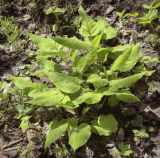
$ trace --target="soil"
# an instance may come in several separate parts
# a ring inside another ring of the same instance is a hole
[[[45,7],[53,5],[56,1],[44,0],[1,0],[3,7],[0,6],[0,18],[13,16],[16,24],[20,27],[22,33],[19,39],[21,42],[20,46],[18,50],[13,48],[10,42],[8,42],[2,29],[0,27],[0,80],[7,80],[6,74],[11,73],[15,75],[21,75],[26,74],[28,70],[24,70],[21,66],[29,64],[34,60],[34,55],[36,48],[32,42],[28,40],[28,33],[37,33],[45,37],[49,37],[55,35],[63,35],[65,34],[71,36],[76,34],[76,28],[73,24],[73,20],[78,14],[77,10],[79,5],[82,5],[89,15],[93,17],[100,16],[106,17],[110,24],[115,27],[119,27],[118,17],[117,17],[116,12],[125,10],[127,12],[139,11],[141,15],[145,11],[142,7],[143,4],[148,4],[150,0],[79,0],[69,0],[71,1],[60,0],[56,2],[60,7],[67,7],[68,11],[66,15],[60,17],[60,25],[65,26],[66,25],[70,27],[59,28],[56,33],[52,31],[52,25],[55,24],[55,17],[45,15],[43,11]],[[160,65],[153,63],[147,65],[148,69],[152,69],[156,70],[154,76],[144,81],[143,80],[138,83],[134,90],[142,102],[138,104],[127,106],[129,105],[121,105],[119,110],[112,108],[108,110],[116,115],[117,119],[120,120],[120,128],[125,128],[125,133],[119,132],[118,136],[116,135],[111,138],[101,137],[94,135],[85,146],[65,157],[64,158],[112,158],[111,152],[115,150],[115,146],[116,142],[126,140],[124,141],[130,143],[134,152],[130,158],[160,158],[160,78]],[[25,134],[19,129],[19,122],[15,117],[16,111],[12,105],[6,105],[7,111],[0,122],[0,158],[18,158],[22,157],[27,158],[52,158],[56,157],[50,149],[46,151],[44,150],[42,141],[44,140],[45,122],[40,132],[32,129]],[[149,27],[139,25],[133,18],[125,19],[124,25],[120,28],[118,38],[105,44],[111,45],[111,46],[119,43],[123,44],[140,42],[141,46],[141,53],[153,57],[160,57],[160,31]],[[150,137],[138,143],[134,143],[132,130],[136,128],[140,129],[142,127],[154,127],[154,131],[149,133]],[[41,108],[35,120],[42,117],[45,120],[50,120],[49,116],[53,115],[52,111]],[[151,82],[153,81],[157,82],[157,90],[149,96],[148,89],[147,82]],[[32,153],[28,155],[21,156],[22,152],[29,143],[35,146]],[[152,45],[149,39],[149,35],[156,32],[158,39],[156,46]],[[126,123],[130,121],[131,119],[131,126],[127,127],[124,127]],[[157,20],[154,24],[156,26],[160,25],[160,21]],[[61,141],[65,143],[67,138],[63,137]],[[48,113],[48,116],[44,116],[44,112]],[[60,144],[58,141],[57,143],[53,148]],[[119,158],[121,156],[115,156],[115,158]],[[62,156],[58,158],[63,158]]]

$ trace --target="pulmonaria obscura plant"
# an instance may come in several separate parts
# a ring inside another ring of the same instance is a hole
[[[48,126],[48,132],[46,133],[45,148],[47,148],[65,133],[67,133],[69,139],[68,143],[72,148],[75,151],[88,142],[92,132],[101,136],[109,136],[117,132],[118,128],[118,122],[112,113],[105,114],[101,114],[100,110],[105,106],[113,106],[117,105],[121,102],[128,103],[133,103],[141,101],[138,97],[131,93],[130,87],[145,75],[149,76],[153,73],[149,71],[145,71],[134,74],[132,70],[139,60],[141,55],[139,54],[140,48],[140,44],[120,45],[113,47],[104,47],[104,41],[115,37],[118,31],[111,26],[110,26],[105,19],[97,16],[96,21],[86,14],[83,8],[79,7],[79,12],[81,19],[81,26],[79,29],[79,33],[83,40],[76,37],[63,37],[43,38],[36,35],[30,34],[30,39],[36,44],[39,49],[36,57],[39,68],[33,75],[40,78],[39,82],[32,82],[29,77],[16,77],[9,75],[10,78],[14,84],[21,92],[27,96],[28,101],[25,102],[25,105],[52,107],[59,109],[63,109],[66,113],[70,112],[71,114],[63,118],[55,118]],[[40,81],[43,77],[47,78],[50,84],[46,84]],[[96,109],[94,115],[87,115],[90,109]]]

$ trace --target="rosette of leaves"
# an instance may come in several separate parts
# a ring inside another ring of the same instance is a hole
[[[131,73],[132,70],[139,60],[140,44],[109,47],[104,46],[101,42],[115,37],[117,33],[116,29],[109,25],[107,21],[102,17],[98,17],[96,21],[86,14],[83,8],[80,6],[79,11],[82,21],[79,30],[82,39],[75,37],[63,37],[43,38],[36,35],[30,34],[30,38],[37,46],[39,50],[38,50],[36,59],[40,69],[36,71],[33,75],[40,77],[46,77],[53,86],[48,86],[41,83],[32,82],[29,77],[18,77],[10,76],[10,78],[15,85],[19,89],[29,97],[26,105],[30,104],[34,106],[41,106],[61,108],[68,110],[69,109],[76,112],[76,108],[83,107],[83,114],[84,116],[90,107],[97,106],[117,105],[119,102],[132,103],[140,101],[139,98],[130,92],[130,87],[132,86],[145,75],[150,75],[151,73],[147,71],[135,74]],[[74,118],[76,117],[56,119],[49,124],[47,133],[46,134],[45,148],[47,148],[53,143],[61,137],[64,133],[68,134],[69,139],[68,143],[73,149],[75,151],[82,146],[87,143],[92,133],[105,136],[109,136],[117,132],[118,128],[118,123],[113,114],[102,115],[95,114],[97,117],[90,118],[89,122],[83,122],[83,117],[79,118]],[[59,59],[61,62],[53,61],[53,58]],[[108,103],[103,101],[108,99]]]

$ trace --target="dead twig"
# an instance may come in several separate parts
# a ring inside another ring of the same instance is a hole
[[[10,147],[16,144],[21,142],[23,139],[19,139],[21,140],[17,140],[3,146],[2,149],[5,149]]]

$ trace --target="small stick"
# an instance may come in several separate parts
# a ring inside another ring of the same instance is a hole
[[[14,145],[22,141],[24,139],[19,139],[21,140],[17,140],[3,146],[2,149],[4,149],[9,148],[9,147]]]
[[[10,148],[4,150],[5,152],[13,150],[17,150],[21,148],[20,146],[16,147]]]

